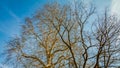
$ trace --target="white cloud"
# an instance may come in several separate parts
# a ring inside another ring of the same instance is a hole
[[[111,13],[114,14],[120,15],[120,0],[112,0],[111,7]]]

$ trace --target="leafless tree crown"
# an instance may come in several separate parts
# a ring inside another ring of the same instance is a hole
[[[62,5],[58,3],[46,4],[43,9],[39,9],[32,18],[26,18],[25,23],[22,27],[21,35],[20,36],[13,39],[8,42],[7,51],[5,51],[6,59],[7,60],[6,64],[8,63],[13,64],[17,68],[96,68],[105,67],[103,68],[113,67],[118,65],[120,60],[120,50],[119,41],[120,27],[119,20],[115,16],[108,14],[106,10],[101,17],[96,15],[96,10],[94,6],[93,5],[85,6],[84,3],[80,2],[81,3],[74,2],[74,4],[72,4]]]

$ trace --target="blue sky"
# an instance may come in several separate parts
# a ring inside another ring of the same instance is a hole
[[[42,6],[45,2],[45,0],[0,0],[0,53],[3,52],[5,44],[10,38],[14,36],[19,35],[20,30],[20,26],[23,22],[25,17],[30,17],[33,13],[34,15],[35,10],[40,6]]]
[[[5,45],[6,40],[7,41],[12,37],[16,35],[19,35],[20,27],[20,26],[24,20],[25,17],[30,17],[33,13],[34,15],[35,10],[39,7],[43,5],[48,1],[45,0],[0,0],[0,54],[3,50]],[[85,1],[90,3],[90,2],[96,5],[97,10],[99,11],[103,10],[106,6],[109,7],[111,7],[111,4],[114,5],[114,1],[113,3],[114,0],[83,0]],[[114,10],[116,7],[113,7]],[[64,1],[65,0],[61,1],[64,2]],[[73,0],[68,0],[71,1]]]

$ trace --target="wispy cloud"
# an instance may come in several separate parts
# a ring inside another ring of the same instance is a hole
[[[18,23],[22,21],[21,20],[13,11],[9,10],[8,11],[8,12]]]
[[[9,8],[3,5],[1,5],[2,10],[3,10],[9,14],[10,16],[14,18],[14,19],[17,23],[21,22],[21,19]]]
[[[7,14],[11,15],[9,16],[13,18],[11,19],[6,19],[5,21],[1,21],[4,23],[0,23],[0,32],[4,33],[6,35],[11,37],[12,36],[15,34],[18,34],[18,31],[19,27],[18,26],[21,22],[21,18],[18,17],[12,10],[5,6],[1,6],[2,10],[4,10]],[[17,31],[16,32],[16,30],[17,30]]]

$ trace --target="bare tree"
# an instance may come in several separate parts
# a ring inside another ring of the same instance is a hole
[[[98,50],[97,50],[98,52],[96,58],[96,62],[95,66],[96,68],[100,66],[100,65],[106,68],[113,65],[112,64],[112,63],[117,62],[114,58],[116,57],[117,58],[115,59],[120,58],[117,54],[118,54],[120,50],[119,41],[118,43],[119,39],[120,30],[119,26],[120,26],[118,22],[120,21],[114,16],[109,16],[106,10],[103,17],[98,19],[98,24],[96,26],[96,32],[97,30],[96,37],[97,42],[98,40],[97,47],[98,45]]]
[[[74,5],[73,3],[71,8],[71,5],[67,3],[64,6],[63,4],[55,3],[45,5],[43,9],[38,10],[32,18],[26,18],[25,22],[26,22],[22,27],[21,35],[18,37],[14,39],[9,41],[7,48],[7,51],[5,52],[8,64],[9,63],[14,63],[19,68],[18,66],[25,68],[94,68],[104,67],[107,68],[113,66],[119,61],[120,57],[115,57],[119,55],[120,48],[119,43],[119,39],[120,29],[117,18],[114,16],[109,15],[106,10],[102,17],[96,16],[95,13],[95,7],[92,5],[87,6],[82,2],[77,1],[79,2],[74,1]],[[91,19],[95,19],[95,23],[92,23]]]

